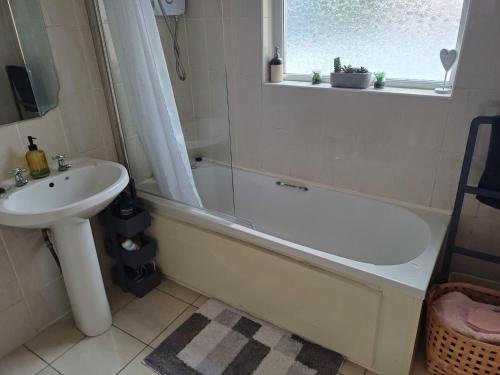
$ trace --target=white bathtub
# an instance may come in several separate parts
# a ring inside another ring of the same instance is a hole
[[[449,216],[447,212],[395,203],[335,190],[306,182],[234,169],[234,201],[237,220],[156,197],[155,181],[147,181],[140,186],[140,197],[154,210],[156,219],[152,232],[160,241],[159,262],[166,274],[209,295],[219,298],[346,355],[352,360],[383,375],[407,374],[410,368],[422,304],[447,231]],[[203,163],[193,172],[206,207],[232,213],[232,185],[229,180],[231,171],[224,167]],[[214,189],[215,184],[206,184],[211,179],[225,182],[220,189]],[[280,185],[276,182],[285,182],[309,190]],[[255,291],[255,284],[263,287]]]

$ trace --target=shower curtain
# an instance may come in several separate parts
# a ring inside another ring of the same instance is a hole
[[[139,136],[152,167],[153,173],[161,192],[168,198],[195,206],[202,206],[194,181],[167,66],[152,6],[150,0],[104,0],[105,8],[112,39],[118,60],[128,106]]]

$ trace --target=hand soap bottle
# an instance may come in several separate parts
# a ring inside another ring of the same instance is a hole
[[[50,172],[44,151],[38,149],[37,145],[32,142],[37,138],[30,136],[28,136],[29,145],[28,146],[29,150],[26,154],[26,158],[31,175],[32,179],[38,179],[49,176]]]
[[[278,83],[283,81],[283,60],[280,56],[278,47],[275,47],[275,51],[273,59],[269,62],[270,68],[270,81],[273,83]]]

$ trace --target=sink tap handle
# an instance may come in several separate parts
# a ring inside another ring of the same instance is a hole
[[[64,154],[57,154],[52,157],[52,160],[57,160],[58,164],[58,171],[63,172],[63,171],[67,171],[70,167],[71,169],[71,164],[67,163],[67,160],[68,156]]]
[[[17,187],[21,187],[27,184],[28,183],[28,179],[22,175],[24,174],[22,173],[26,172],[26,169],[22,168],[16,168],[8,172],[8,174],[13,175],[15,179],[15,186]]]

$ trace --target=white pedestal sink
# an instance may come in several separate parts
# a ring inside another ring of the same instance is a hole
[[[30,180],[27,185],[19,188],[12,187],[6,198],[0,199],[0,225],[28,228],[48,228],[52,229],[65,283],[76,323],[79,329],[88,336],[96,336],[109,329],[112,322],[111,314],[104,287],[90,225],[89,218],[95,215],[103,209],[127,186],[129,179],[126,169],[118,163],[89,159],[72,160],[72,168],[64,172],[52,171],[51,176],[38,180]],[[12,181],[5,181],[2,185],[12,185]]]

